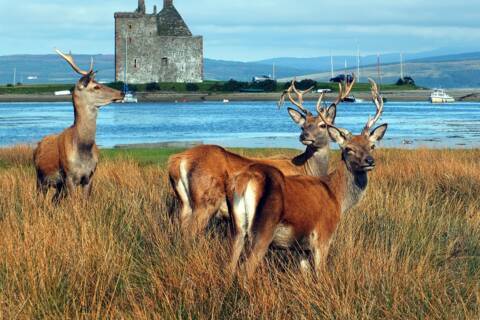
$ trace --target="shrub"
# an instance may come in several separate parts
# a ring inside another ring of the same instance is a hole
[[[186,86],[186,90],[189,91],[198,91],[199,89],[199,85],[195,83],[187,83]]]
[[[240,82],[232,79],[227,82],[223,84],[222,91],[226,92],[230,92],[239,91],[240,89],[248,87],[248,84],[244,82]]]
[[[155,82],[151,82],[151,83],[146,84],[146,90],[147,92],[160,91],[161,89],[159,83]]]
[[[116,81],[118,82],[113,82],[108,84],[109,87],[117,90],[123,90],[124,86],[124,82],[120,81]]]
[[[252,83],[252,87],[256,89],[261,89],[267,92],[272,92],[276,91],[277,86],[277,82],[274,80],[267,80],[263,81],[257,82]]]
[[[415,85],[415,81],[411,77],[407,76],[402,79],[403,78],[399,78],[396,83],[396,85]]]

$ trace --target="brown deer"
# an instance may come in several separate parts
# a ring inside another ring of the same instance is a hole
[[[204,230],[210,219],[219,211],[227,218],[226,197],[227,184],[230,177],[244,167],[252,163],[262,163],[271,165],[277,168],[286,175],[296,175],[301,174],[317,176],[322,176],[328,174],[329,150],[329,140],[326,123],[333,124],[336,116],[336,108],[350,92],[355,82],[355,77],[353,81],[344,87],[339,83],[339,97],[327,108],[322,105],[323,94],[319,97],[316,109],[319,115],[315,116],[303,106],[303,96],[314,88],[303,91],[297,89],[294,82],[282,95],[278,106],[282,106],[286,96],[299,111],[289,107],[288,111],[293,121],[301,127],[300,141],[306,146],[305,152],[293,158],[269,159],[247,158],[228,151],[219,146],[211,145],[202,145],[173,156],[169,159],[168,168],[170,181],[180,204],[180,222],[183,229],[191,235],[195,235]],[[297,100],[293,99],[292,92],[296,94]]]
[[[312,254],[314,268],[317,273],[324,266],[333,234],[336,230],[342,214],[359,203],[367,191],[368,172],[374,169],[375,163],[372,153],[376,142],[382,139],[387,129],[387,123],[372,130],[372,126],[377,122],[383,111],[383,100],[374,81],[371,80],[373,100],[376,106],[376,114],[373,119],[369,119],[360,135],[353,135],[344,129],[340,129],[327,122],[329,136],[341,147],[342,162],[337,169],[325,177],[299,176],[287,176],[275,167],[260,163],[256,163],[246,167],[233,178],[228,195],[228,204],[235,236],[232,245],[231,271],[235,272],[247,236],[251,241],[250,249],[245,264],[246,279],[251,278],[258,264],[264,257],[270,245],[285,248],[298,247]],[[309,266],[303,259],[302,267]]]
[[[95,81],[95,73],[93,69],[93,58],[89,71],[84,71],[79,68],[71,55],[64,54],[58,50],[56,50],[59,55],[69,63],[73,70],[82,76],[76,84],[73,92],[74,124],[59,134],[47,136],[40,141],[34,152],[34,160],[37,176],[37,190],[45,195],[50,187],[56,188],[56,192],[53,198],[55,202],[72,192],[76,186],[81,185],[87,198],[91,193],[93,176],[97,166],[99,152],[95,142],[97,113],[100,107],[123,99],[123,93],[100,84]]]

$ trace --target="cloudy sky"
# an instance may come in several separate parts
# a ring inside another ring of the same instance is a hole
[[[184,17],[193,33],[204,36],[206,57],[219,59],[249,61],[283,56],[309,57],[333,54],[354,54],[358,45],[363,54],[382,52],[416,52],[446,49],[456,52],[469,51],[480,51],[480,0],[341,0],[337,1],[305,0],[174,0],[175,5]],[[114,29],[113,13],[117,11],[133,11],[137,5],[137,0],[22,0],[16,1],[0,0],[0,55],[28,53],[28,54],[51,53],[53,48],[57,47],[77,53],[114,53],[113,35]],[[164,0],[146,0],[148,11],[156,4],[161,8]]]

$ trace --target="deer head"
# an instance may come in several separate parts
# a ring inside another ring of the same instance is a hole
[[[381,125],[372,130],[373,125],[378,121],[382,114],[384,105],[383,99],[380,95],[376,84],[371,78],[369,80],[371,84],[372,98],[376,108],[376,113],[374,117],[369,119],[366,124],[360,135],[353,135],[347,130],[338,128],[331,124],[328,124],[328,131],[330,138],[340,146],[342,154],[342,158],[346,164],[347,168],[352,172],[365,172],[373,170],[375,166],[375,160],[372,155],[376,142],[381,140],[386,132],[388,125],[384,124]],[[323,114],[319,116],[323,118]]]
[[[329,136],[327,130],[327,125],[333,125],[336,115],[337,107],[350,93],[356,80],[353,74],[353,80],[344,86],[339,82],[339,94],[336,100],[327,107],[323,105],[324,92],[321,94],[317,102],[316,109],[318,115],[314,115],[302,105],[304,101],[303,96],[307,93],[311,91],[313,87],[303,91],[299,90],[295,87],[295,81],[292,81],[291,85],[282,95],[278,104],[279,106],[283,105],[286,96],[292,104],[299,109],[288,108],[288,111],[293,121],[300,126],[302,132],[300,136],[300,142],[305,145],[317,148],[322,148],[329,145]],[[296,95],[297,99],[295,100],[292,95],[292,91]]]
[[[74,71],[82,76],[76,84],[73,94],[74,100],[78,104],[92,109],[93,111],[100,107],[114,102],[118,102],[122,100],[124,96],[122,92],[103,85],[95,81],[95,73],[93,70],[93,58],[91,61],[90,69],[87,71],[80,69],[71,55],[65,54],[58,50],[56,51],[63,59],[67,61]]]

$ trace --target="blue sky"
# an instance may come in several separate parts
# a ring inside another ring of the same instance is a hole
[[[184,17],[193,33],[204,36],[206,57],[218,59],[248,61],[284,56],[309,57],[333,54],[355,54],[358,45],[363,54],[370,54],[394,52],[421,52],[447,48],[451,52],[480,51],[480,0],[447,1],[443,0],[341,0],[337,1],[305,0],[174,0],[175,5]],[[52,48],[57,47],[77,53],[114,53],[113,35],[114,25],[113,14],[117,11],[133,11],[137,5],[137,0],[85,0],[81,1],[61,0],[26,0],[14,1],[0,0],[0,55],[52,53]],[[163,0],[146,0],[147,8],[151,13],[154,3],[161,9]]]

